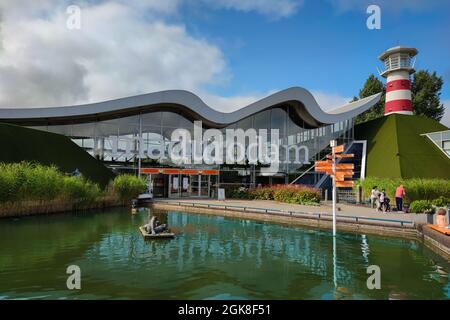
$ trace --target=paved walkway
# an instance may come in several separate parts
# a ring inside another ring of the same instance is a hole
[[[306,205],[290,204],[267,200],[229,200],[221,201],[213,199],[194,199],[161,199],[161,201],[178,202],[189,204],[194,203],[197,205],[208,205],[245,207],[263,210],[287,211],[318,214],[316,213],[332,214],[332,206],[330,202],[324,202],[319,206],[310,206]],[[337,216],[362,217],[380,219],[387,219],[407,221],[418,223],[426,223],[426,216],[406,213],[386,213],[378,212],[374,209],[361,206],[342,204],[337,204]]]

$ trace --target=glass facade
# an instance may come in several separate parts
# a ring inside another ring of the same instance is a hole
[[[194,122],[180,114],[167,111],[145,113],[108,120],[94,122],[34,127],[33,128],[66,135],[93,156],[103,161],[109,166],[132,170],[138,170],[138,158],[140,154],[142,167],[177,167],[199,169],[220,169],[220,184],[235,184],[247,186],[261,184],[288,183],[300,175],[312,166],[314,161],[322,159],[329,152],[328,145],[330,140],[336,139],[341,143],[350,143],[353,139],[353,123],[352,119],[316,128],[310,128],[295,112],[292,106],[286,105],[262,111],[223,128],[219,129],[225,138],[225,129],[257,129],[268,129],[268,139],[270,139],[270,129],[278,129],[280,149],[280,165],[279,172],[273,176],[265,175],[261,172],[261,164],[223,164],[219,165],[191,164],[180,166],[174,163],[167,157],[160,157],[162,153],[167,155],[171,140],[171,135],[174,130],[180,128],[187,129],[194,137]],[[209,128],[203,123],[203,131]]]

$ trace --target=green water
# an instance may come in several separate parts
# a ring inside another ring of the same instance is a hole
[[[44,216],[0,220],[0,299],[30,298],[107,299],[111,298],[128,299],[386,299],[390,298],[415,299],[448,299],[450,295],[449,269],[450,263],[415,241],[351,234],[340,234],[337,238],[336,269],[333,262],[333,241],[330,232],[212,216],[173,212],[156,214],[177,232],[176,238],[171,240],[144,241],[137,229],[149,218],[147,211],[132,217],[127,210],[118,209],[102,213],[92,213]],[[366,269],[368,265],[378,265],[381,269],[381,290],[368,290],[366,284],[367,276]],[[78,265],[81,269],[81,290],[67,290],[67,265]],[[334,285],[335,277],[338,289]]]

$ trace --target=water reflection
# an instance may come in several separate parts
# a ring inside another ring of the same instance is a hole
[[[414,241],[353,234],[339,234],[336,240],[336,262],[333,262],[333,238],[330,232],[203,215],[189,214],[178,212],[142,212],[133,216],[124,210],[116,210],[109,213],[53,216],[0,221],[0,296],[8,298],[16,297],[119,298],[174,299],[185,298],[206,299],[215,298],[304,299],[433,298],[440,299],[449,297],[449,263]],[[144,241],[136,228],[148,221],[150,214],[154,214],[177,234],[173,240]],[[65,266],[76,263],[82,270],[82,290],[78,292],[65,290]],[[367,290],[367,265],[379,265],[382,271],[382,290]],[[33,241],[24,238],[22,234],[29,234]]]

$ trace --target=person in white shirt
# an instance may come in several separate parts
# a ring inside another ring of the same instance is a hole
[[[378,198],[379,196],[379,192],[377,188],[377,186],[374,186],[371,191],[371,195],[370,197],[371,203],[371,207],[374,208],[374,207],[377,203]]]
[[[383,188],[380,194],[379,193],[379,197],[380,207],[381,211],[385,212],[386,208],[385,206],[385,202],[386,198],[385,191]]]

